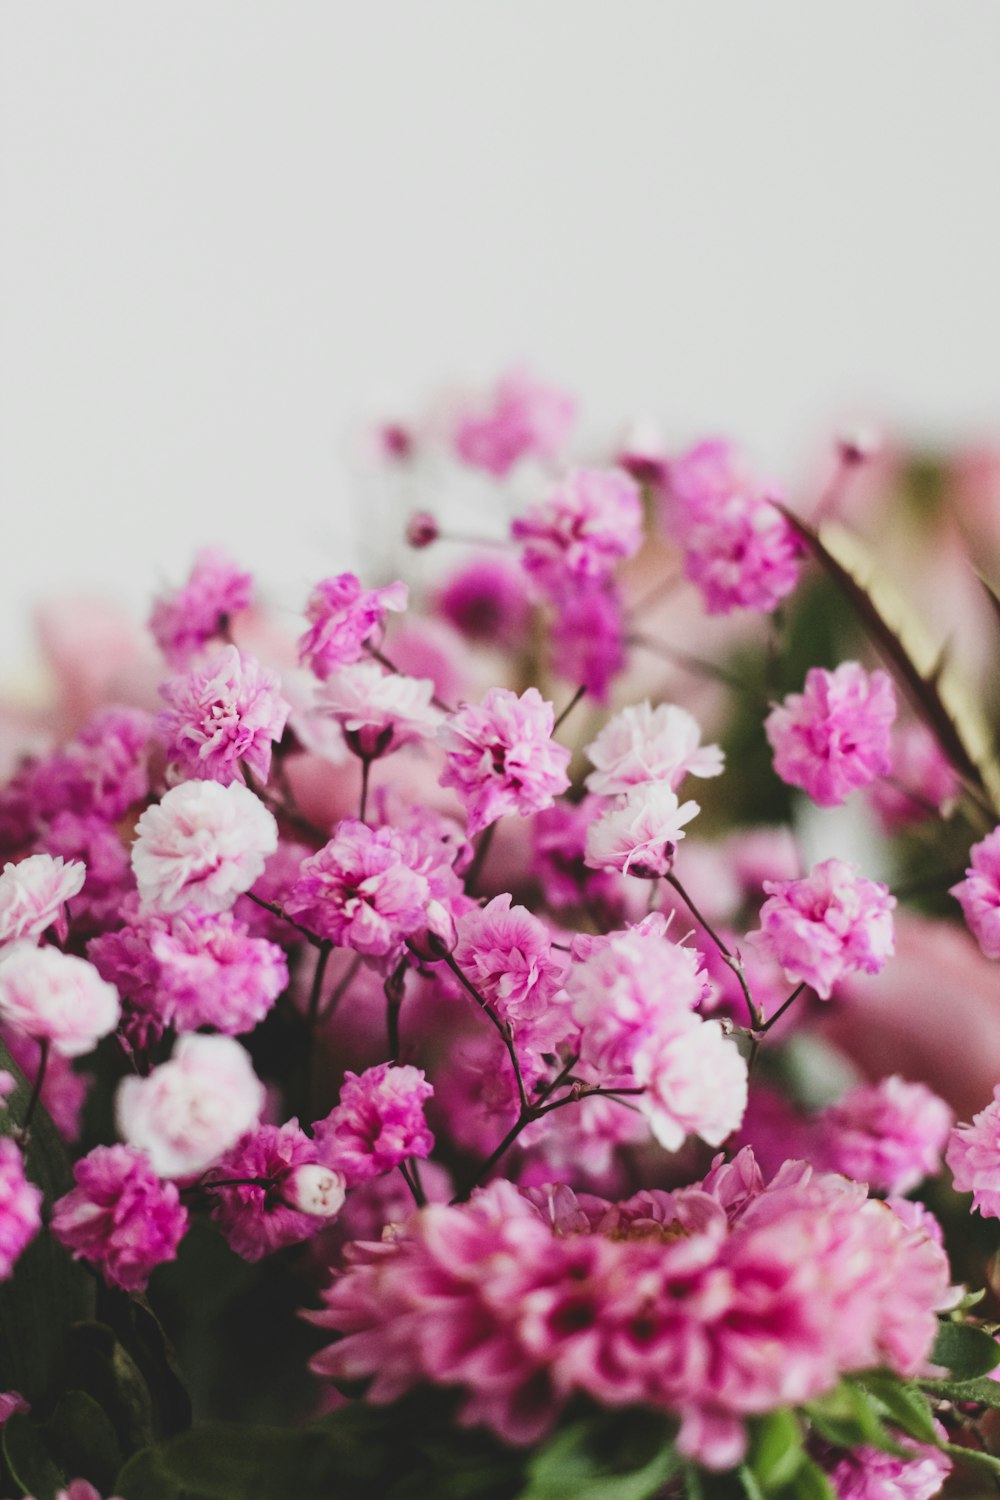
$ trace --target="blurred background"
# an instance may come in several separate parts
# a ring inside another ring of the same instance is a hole
[[[196,545],[217,541],[264,574],[276,604],[295,611],[315,578],[358,562],[372,527],[360,471],[369,423],[422,410],[441,387],[484,384],[517,361],[580,395],[584,431],[603,444],[637,415],[656,418],[670,447],[719,431],[735,436],[791,490],[810,482],[831,429],[871,417],[907,441],[962,447],[999,437],[1000,211],[998,204],[1000,7],[988,0],[946,7],[929,0],[846,1],[825,7],[775,0],[745,6],[650,0],[549,0],[516,6],[497,0],[386,0],[366,7],[329,0],[93,0],[85,6],[4,0],[0,31],[0,679],[21,672],[31,656],[30,605],[59,591],[89,592],[142,611],[154,589],[184,576]]]

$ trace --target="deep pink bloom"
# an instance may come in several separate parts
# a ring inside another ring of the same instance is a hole
[[[379,758],[405,745],[432,737],[442,720],[442,713],[432,705],[434,681],[386,671],[375,661],[361,661],[331,672],[317,695],[317,709],[340,724],[349,748],[358,756],[370,759]]]
[[[892,912],[897,902],[885,886],[858,874],[856,868],[835,858],[817,864],[806,878],[794,881],[767,881],[763,884],[768,896],[761,909],[758,943],[778,961],[789,980],[807,982],[821,999],[828,999],[835,985],[850,972],[878,973],[894,950]]]
[[[122,1145],[96,1148],[74,1165],[75,1187],[55,1203],[51,1228],[56,1238],[78,1258],[84,1258],[100,1270],[108,1284],[131,1292],[144,1291],[153,1268],[175,1258],[178,1246],[188,1227],[188,1215],[174,1184],[161,1182],[144,1153]]]
[[[320,1160],[342,1173],[349,1187],[391,1170],[409,1157],[427,1157],[435,1143],[424,1117],[424,1105],[434,1092],[421,1070],[410,1065],[398,1066],[384,1063],[366,1070],[361,1076],[347,1071],[339,1102],[327,1117],[313,1127]]]
[[[903,1195],[940,1170],[943,1151],[955,1117],[947,1104],[923,1084],[893,1075],[873,1083],[856,1086],[823,1112],[819,1120],[819,1150],[828,1168],[868,1184],[871,1191]]]
[[[970,849],[970,865],[966,871],[966,878],[951,888],[950,892],[960,902],[967,925],[977,940],[984,954],[989,958],[1000,958],[1000,826],[988,834]]]
[[[891,678],[881,669],[869,673],[856,662],[845,662],[832,672],[822,668],[809,669],[802,694],[791,694],[765,719],[765,730],[774,755],[774,770],[786,783],[804,789],[820,807],[840,805],[852,791],[891,771],[890,729],[896,714],[896,700]]]
[[[278,674],[260,666],[256,659],[229,645],[216,655],[163,684],[159,692],[169,706],[157,715],[156,730],[165,747],[171,776],[175,780],[197,779],[218,781],[225,785],[246,782],[242,762],[257,780],[266,784],[270,770],[272,747],[282,736],[291,708],[281,695]]]
[[[581,906],[603,915],[609,928],[619,925],[623,915],[625,883],[618,874],[592,870],[586,865],[584,856],[587,831],[603,806],[599,798],[587,797],[577,804],[563,799],[538,814],[534,822],[534,871],[541,883],[546,904],[557,910]]]
[[[501,642],[508,648],[520,640],[528,623],[530,608],[522,571],[501,557],[482,556],[469,561],[450,575],[435,597],[433,608],[470,641],[494,646]]]
[[[544,1013],[561,984],[565,964],[553,950],[551,936],[543,923],[523,906],[512,906],[511,894],[501,894],[482,908],[473,907],[457,923],[457,942],[453,955],[456,962],[499,1018],[516,1026],[527,1019]]]
[[[6,1280],[12,1275],[16,1261],[41,1227],[41,1207],[43,1195],[40,1189],[26,1177],[22,1152],[10,1137],[0,1135],[0,1281]]]
[[[92,1050],[100,1039],[115,1029],[120,1015],[119,999],[113,986],[104,980],[90,963],[52,947],[35,948],[23,943],[12,948],[0,962],[0,1019],[38,1041],[46,1041],[65,1057],[78,1057]]]
[[[525,370],[515,369],[500,378],[488,400],[479,407],[465,410],[459,415],[454,434],[455,452],[467,463],[502,479],[521,458],[532,454],[544,460],[554,458],[566,440],[576,415],[576,404],[573,397],[560,389],[540,383]]]
[[[929,1444],[907,1444],[912,1450],[912,1456],[904,1458],[869,1446],[863,1446],[846,1453],[827,1471],[836,1500],[930,1500],[939,1493],[953,1466],[949,1456]],[[940,1423],[936,1423],[942,1440],[947,1440],[947,1432]]]
[[[551,489],[545,499],[512,522],[512,538],[523,543],[522,564],[541,592],[549,598],[562,599],[570,587],[607,578],[620,560],[636,555],[644,538],[641,492],[635,481],[621,469],[573,469]]]
[[[15,864],[6,864],[0,877],[0,951],[15,943],[36,941],[51,926],[64,941],[67,933],[65,904],[82,890],[86,875],[85,865],[76,861],[64,863],[63,858],[44,853],[33,855]]]
[[[654,709],[647,701],[625,708],[611,718],[585,752],[595,768],[586,778],[586,785],[591,792],[607,796],[622,794],[646,782],[664,782],[675,792],[685,776],[712,777],[722,774],[724,763],[723,753],[717,744],[701,745],[701,727],[689,712],[675,704],[660,704]]]
[[[396,952],[405,939],[427,927],[427,913],[431,895],[427,878],[414,867],[416,851],[412,840],[390,827],[373,828],[355,819],[341,821],[333,837],[319,852],[303,861],[298,879],[286,899],[286,910],[318,936],[368,956],[385,957]]]
[[[592,701],[602,704],[607,701],[611,684],[626,665],[625,636],[626,623],[621,599],[613,587],[606,584],[570,590],[557,604],[551,630],[552,668],[562,677],[583,686]]]
[[[152,716],[135,708],[109,707],[92,716],[72,742],[28,767],[22,786],[30,802],[36,822],[44,822],[67,810],[79,815],[92,815],[113,823],[123,817],[129,808],[146,797],[149,789],[148,753],[153,724]]]
[[[151,953],[160,967],[157,982],[163,1017],[179,1031],[193,1031],[206,1025],[233,1036],[248,1032],[264,1019],[288,983],[288,969],[284,951],[272,942],[250,936],[246,925],[228,913],[212,913],[190,906],[173,915],[168,930],[153,931],[150,938]]]
[[[674,506],[673,523],[685,554],[685,575],[699,587],[709,614],[723,614],[741,608],[770,613],[797,584],[800,545],[776,505],[781,493],[743,474],[728,443],[706,441],[669,466],[669,478]]]
[[[190,903],[214,912],[230,908],[237,896],[250,888],[263,872],[266,859],[277,849],[278,837],[275,817],[252,792],[238,782],[224,787],[216,782],[189,781],[171,789],[139,819],[131,859],[143,903],[168,913]]]
[[[911,722],[896,728],[892,744],[892,778],[874,780],[869,789],[869,797],[883,827],[889,834],[926,820],[958,797],[961,788],[956,774],[931,730],[923,722]]]
[[[365,590],[355,575],[344,573],[317,583],[305,608],[310,627],[299,640],[299,656],[302,664],[308,664],[316,676],[324,681],[336,668],[361,660],[365,644],[380,641],[387,611],[405,611],[408,600],[408,588],[399,581],[379,589]]]
[[[609,801],[601,815],[592,822],[586,834],[585,862],[594,869],[612,870],[645,878],[654,878],[669,871],[679,842],[685,837],[684,825],[699,813],[700,805],[691,799],[681,804],[668,782],[648,781],[632,787],[627,793]]]
[[[249,606],[252,600],[253,581],[251,575],[241,571],[223,551],[209,548],[199,552],[187,581],[181,588],[161,595],[155,602],[150,620],[150,628],[157,643],[172,666],[183,667],[211,641],[225,636],[231,617]]]
[[[290,1200],[296,1170],[318,1163],[317,1147],[292,1119],[281,1126],[261,1125],[246,1134],[216,1162],[204,1185],[209,1188],[214,1180],[261,1179],[259,1185],[244,1183],[212,1190],[215,1205],[212,1215],[233,1251],[251,1263],[281,1248],[308,1239],[323,1226],[321,1216],[300,1210]]]
[[[140,908],[137,896],[133,894],[123,900],[120,912],[124,924],[115,930],[101,933],[87,943],[87,956],[100,975],[117,989],[123,1006],[122,1029],[133,1044],[143,1047],[161,1035],[168,1021],[160,992],[160,965],[151,948],[154,935],[169,932],[170,917]]]
[[[973,1117],[971,1124],[960,1124],[951,1133],[945,1156],[957,1192],[973,1192],[973,1206],[983,1217],[1000,1218],[1000,1083],[994,1090],[993,1101]]]
[[[506,814],[517,812],[521,817],[548,807],[570,786],[567,770],[571,752],[553,740],[554,707],[532,686],[519,696],[508,689],[491,688],[480,706],[466,706],[449,716],[437,735],[446,752],[446,767],[439,784],[455,789],[466,806],[470,837]]]

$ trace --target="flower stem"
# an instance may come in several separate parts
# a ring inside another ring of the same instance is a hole
[[[700,924],[738,980],[746,1002],[753,1030],[761,1030],[763,1018],[752,997],[738,953],[734,954],[715,931],[701,912],[676,876],[671,872],[663,876],[664,880],[679,895],[695,918]]]
[[[21,1137],[26,1139],[30,1131],[30,1126],[38,1105],[47,1069],[50,1050],[50,1039],[41,1039],[39,1043],[40,1050],[38,1068],[21,1127]]]

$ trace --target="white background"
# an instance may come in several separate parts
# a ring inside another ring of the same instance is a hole
[[[27,652],[29,601],[73,585],[140,604],[164,578],[180,578],[196,544],[222,540],[294,602],[317,575],[351,564],[358,534],[345,439],[368,416],[415,410],[442,381],[484,381],[515,359],[579,392],[593,430],[610,431],[633,413],[657,414],[675,442],[726,429],[789,478],[841,417],[871,413],[932,439],[999,434],[1000,6],[993,0],[756,0],[751,4],[661,0],[169,0],[7,0],[0,10],[0,673],[7,674]]]

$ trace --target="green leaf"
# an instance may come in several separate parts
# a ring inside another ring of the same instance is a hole
[[[750,1447],[745,1467],[749,1469],[763,1492],[768,1493],[788,1483],[803,1460],[801,1426],[795,1414],[789,1410],[778,1410],[751,1423]]]
[[[114,1429],[107,1415],[93,1398],[84,1391],[70,1390],[62,1396],[54,1412],[45,1424],[46,1443],[62,1470],[70,1476],[87,1478],[102,1493],[109,1493],[122,1464],[122,1452]]]
[[[749,1500],[766,1500],[765,1492],[761,1487],[752,1470],[745,1464],[738,1469],[739,1476]]]
[[[987,1379],[975,1379],[966,1381],[936,1380],[922,1380],[919,1385],[922,1390],[934,1396],[956,1403],[967,1403],[980,1405],[1000,1410],[1000,1383]]]
[[[37,1500],[54,1500],[58,1491],[66,1485],[68,1477],[57,1465],[48,1451],[41,1430],[28,1416],[22,1413],[14,1413],[4,1425],[2,1431],[4,1457],[11,1474],[25,1495],[31,1495]]]
[[[665,1420],[654,1413],[625,1411],[596,1416],[558,1431],[527,1464],[528,1482],[518,1500],[564,1500],[569,1493],[577,1500],[644,1500],[655,1495],[680,1465],[671,1441],[671,1429]]]
[[[971,1324],[944,1321],[940,1324],[930,1358],[933,1363],[948,1368],[956,1380],[965,1381],[985,1374],[1000,1364],[1000,1345],[993,1337]]]
[[[950,1443],[941,1443],[941,1450],[953,1458],[956,1462],[986,1469],[996,1477],[1000,1479],[1000,1458],[985,1452]]]
[[[881,1414],[895,1426],[918,1441],[936,1444],[939,1440],[927,1400],[915,1384],[903,1381],[889,1371],[873,1371],[852,1382],[866,1390],[876,1401],[881,1409]]]
[[[775,1495],[777,1500],[835,1500],[834,1492],[826,1473],[812,1459],[806,1459],[800,1467],[791,1483]]]
[[[845,1380],[821,1400],[807,1405],[804,1409],[814,1430],[832,1444],[846,1448],[868,1445],[902,1456],[906,1451],[886,1428],[873,1398],[861,1388]]]

